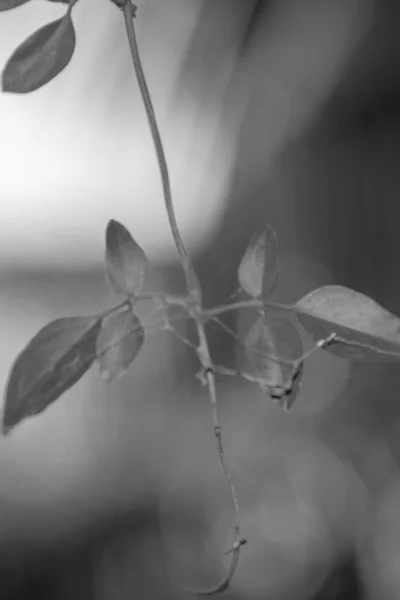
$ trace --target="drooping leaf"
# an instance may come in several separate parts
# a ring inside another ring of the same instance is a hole
[[[106,276],[110,287],[116,294],[123,295],[137,295],[142,289],[147,271],[148,265],[147,257],[141,248],[135,241],[127,229],[120,223],[114,220],[110,220],[107,226],[106,233]]]
[[[10,373],[5,395],[5,403],[2,420],[2,430],[5,435],[15,426],[25,418],[39,414],[43,411],[81,378],[90,367],[96,358],[96,340],[101,328],[101,317],[73,317],[58,319],[50,323],[38,332],[16,359]]]
[[[303,366],[297,363],[303,354],[303,347],[300,335],[295,326],[288,319],[274,315],[266,314],[258,318],[250,329],[245,340],[246,356],[254,371],[255,376],[261,379],[260,384],[262,388],[267,391],[273,400],[287,410],[292,406],[300,389]]]
[[[13,53],[7,62],[2,74],[2,86],[4,92],[27,93],[38,89],[58,75],[69,63],[73,55],[76,40],[74,28],[71,18],[71,8],[69,7],[65,16],[40,28],[25,40]]]
[[[0,12],[2,11],[6,11],[19,6],[26,3],[31,0],[0,0]]]
[[[382,307],[369,297],[348,288],[340,286],[329,285],[314,290],[297,302],[294,309],[297,318],[306,331],[316,342],[334,333],[347,343],[334,343],[327,346],[326,350],[340,357],[362,361],[383,362],[393,362],[400,361],[400,319]]]
[[[127,307],[119,311],[111,314],[103,320],[103,324],[97,340],[97,356],[101,375],[106,381],[111,382],[121,378],[138,355],[143,345],[145,339],[145,335],[143,327],[139,319],[133,312],[132,307]]]
[[[240,263],[238,271],[238,276],[241,287],[252,297],[257,298],[261,296],[265,298],[272,294],[275,289],[278,282],[279,274],[278,254],[277,237],[275,232],[268,223],[261,234],[257,234],[252,238]]]

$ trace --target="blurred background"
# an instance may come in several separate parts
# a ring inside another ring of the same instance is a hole
[[[320,284],[339,283],[367,294],[394,313],[400,314],[399,168],[400,144],[399,12],[396,0],[143,0],[138,3],[137,31],[142,57],[168,158],[178,221],[202,281],[207,305],[226,302],[237,288],[237,266],[252,234],[267,220],[278,233],[282,279],[273,299],[291,302]],[[195,377],[198,367],[189,348],[167,330],[151,302],[139,312],[148,332],[145,349],[123,381],[106,386],[94,369],[43,414],[25,422],[0,444],[0,599],[60,599],[190,598],[177,584],[205,589],[220,580],[227,566],[233,524],[229,497],[218,462],[207,396]],[[157,165],[130,61],[122,16],[110,1],[81,0],[73,10],[77,39],[76,53],[67,69],[47,86],[27,96],[0,95],[0,377],[4,388],[13,359],[40,327],[59,316],[92,314],[113,303],[103,276],[104,230],[110,217],[123,222],[153,262],[147,290],[180,292],[184,288],[163,205]],[[302,391],[287,415],[249,383],[220,379],[219,398],[225,449],[237,486],[242,512],[242,535],[248,540],[226,599],[392,599],[400,596],[400,510],[398,372],[395,366],[355,365],[322,351],[307,361]],[[0,17],[0,65],[4,64],[15,47],[40,26],[61,16],[66,7],[56,2],[34,0]],[[214,362],[232,366],[241,352],[240,335],[256,316],[243,311],[209,327]],[[176,320],[176,329],[183,334],[186,323]]]

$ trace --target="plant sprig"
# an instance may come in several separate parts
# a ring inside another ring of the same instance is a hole
[[[155,113],[141,63],[134,24],[137,8],[130,0],[122,0],[122,8],[131,54],[136,76],[146,113],[159,165],[163,187],[165,205],[171,230],[185,276],[188,293],[188,311],[196,326],[199,340],[197,355],[205,375],[205,380],[208,390],[211,405],[214,435],[216,440],[219,458],[228,486],[231,498],[234,516],[233,540],[231,550],[231,563],[227,574],[217,586],[205,591],[200,590],[195,593],[202,595],[210,595],[226,590],[235,572],[241,548],[240,513],[239,503],[233,479],[225,457],[218,407],[214,367],[204,326],[205,320],[203,312],[201,287],[189,255],[186,249],[180,233],[176,218],[172,197],[168,167]]]
[[[346,359],[380,362],[400,362],[400,319],[366,296],[348,288],[333,285],[317,288],[293,304],[287,305],[269,300],[279,282],[278,242],[275,231],[268,223],[251,239],[238,267],[238,278],[241,290],[250,298],[206,309],[202,304],[202,288],[180,232],[173,204],[169,173],[163,145],[140,57],[134,22],[138,8],[129,0],[110,0],[122,11],[133,65],[150,129],[162,181],[164,201],[171,231],[186,281],[186,294],[144,293],[143,288],[149,266],[146,255],[123,224],[111,219],[106,228],[105,272],[109,288],[121,298],[115,306],[96,315],[60,318],[50,323],[38,332],[17,357],[12,367],[6,388],[1,429],[5,435],[27,418],[43,412],[82,377],[94,363],[98,363],[103,378],[110,382],[122,377],[141,351],[149,332],[148,324],[143,325],[136,313],[136,305],[150,299],[158,302],[157,310],[165,313],[162,329],[171,331],[195,352],[200,365],[199,378],[208,391],[218,456],[228,486],[233,512],[233,541],[227,552],[231,559],[227,572],[219,583],[207,590],[190,590],[200,595],[210,595],[227,590],[238,566],[241,548],[247,542],[241,535],[239,502],[233,479],[225,455],[218,408],[216,377],[230,375],[239,376],[260,387],[275,403],[286,410],[290,409],[299,394],[305,361],[316,351],[324,350]],[[40,28],[17,47],[2,70],[3,92],[28,93],[39,89],[61,73],[71,60],[75,49],[75,33],[71,11],[78,0],[49,0],[69,5],[63,17]],[[244,346],[249,369],[230,369],[213,363],[205,326],[208,321],[215,321]],[[256,318],[243,341],[218,318],[225,313],[253,308]],[[197,330],[198,343],[194,344],[174,328],[166,313],[171,306],[180,307],[183,316],[193,320]],[[0,12],[21,6],[31,0],[0,0]],[[310,350],[304,352],[301,332],[309,335],[315,343]]]

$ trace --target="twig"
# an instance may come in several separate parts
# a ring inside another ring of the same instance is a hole
[[[172,326],[169,320],[165,323],[164,327],[164,331],[168,331],[178,338],[183,344],[189,347],[193,350],[197,351],[197,349],[196,345],[189,340],[178,331]]]
[[[300,359],[294,360],[281,358],[277,356],[272,355],[266,352],[261,351],[254,347],[252,347],[251,352],[253,355],[268,359],[279,364],[289,366],[295,366],[297,363],[302,361],[303,357],[298,358]],[[233,330],[217,317],[214,316],[212,320],[228,333],[234,339],[237,344],[245,349],[249,349],[245,341],[242,341],[239,337]],[[246,378],[245,373],[242,377]],[[322,346],[318,346],[317,350],[319,348]]]
[[[200,284],[180,234],[173,205],[167,163],[150,95],[142,68],[133,20],[136,14],[137,7],[128,0],[113,0],[123,11],[124,18],[133,64],[141,95],[143,100],[150,129],[157,156],[163,187],[165,205],[171,230],[185,276],[189,296],[185,301],[188,313],[195,321],[199,338],[197,353],[202,366],[208,388],[214,427],[214,433],[217,443],[219,457],[229,489],[234,513],[234,540],[230,550],[231,560],[228,572],[220,584],[209,590],[191,590],[199,595],[211,595],[226,590],[235,572],[239,559],[240,549],[244,542],[240,537],[239,504],[233,480],[225,459],[218,412],[214,371],[204,327],[205,321]]]
[[[201,308],[201,316],[203,320],[208,321],[206,320],[216,319],[216,317],[226,313],[244,309],[260,309],[269,308],[284,312],[293,312],[295,305],[288,305],[276,303],[272,301],[260,299],[250,299],[215,307],[210,309]],[[159,299],[168,305],[178,305],[187,308],[190,303],[188,298],[182,296],[160,292],[150,292],[148,293],[141,293],[135,297],[135,302],[151,299]]]
[[[288,305],[276,303],[272,301],[261,298],[245,300],[209,309],[204,309],[203,314],[205,318],[212,318],[223,314],[227,312],[244,309],[255,308],[262,309],[269,308],[284,312],[292,312],[295,305]]]
[[[187,298],[177,295],[169,294],[161,292],[152,292],[148,293],[141,293],[135,297],[135,302],[146,300],[158,300],[162,301],[164,305],[180,306],[186,308],[187,308],[188,304]]]
[[[226,575],[222,581],[216,586],[207,590],[199,591],[191,590],[199,595],[206,596],[222,592],[228,589],[231,580],[236,570],[240,554],[241,547],[246,541],[241,539],[240,530],[240,509],[237,494],[230,470],[226,462],[219,419],[214,369],[210,354],[206,335],[203,322],[198,320],[197,325],[199,340],[199,346],[198,351],[199,359],[203,367],[204,378],[208,387],[211,406],[214,434],[217,444],[219,459],[229,488],[234,516],[233,539],[232,545],[229,551],[231,555],[231,561]]]
[[[162,141],[156,119],[155,113],[142,66],[136,38],[134,23],[137,7],[132,4],[130,0],[124,0],[122,8],[133,63],[137,80],[143,101],[155,149],[160,170],[163,188],[165,204],[171,230],[181,263],[185,274],[188,291],[191,297],[195,302],[199,303],[201,298],[201,289],[195,272],[180,233],[177,222],[173,205],[169,174]]]

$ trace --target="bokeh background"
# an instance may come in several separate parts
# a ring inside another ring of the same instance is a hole
[[[338,283],[365,293],[400,315],[398,164],[400,153],[399,37],[400,13],[395,0],[144,0],[138,6],[137,29],[141,51],[169,162],[178,220],[202,281],[207,304],[225,303],[237,287],[236,268],[253,232],[268,220],[279,236],[281,280],[274,299],[290,302],[319,285]],[[28,420],[0,443],[0,598],[62,599],[189,598],[177,585],[206,588],[224,576],[233,520],[228,495],[218,462],[207,396],[195,376],[198,368],[190,349],[163,328],[163,321],[150,302],[140,313],[148,332],[146,347],[124,380],[106,387],[94,369],[40,417]],[[103,277],[104,229],[110,217],[124,222],[153,262],[147,290],[183,291],[183,282],[163,207],[158,170],[132,68],[121,14],[110,1],[81,0],[73,10],[78,42],[75,55],[67,69],[49,85],[28,96],[0,95],[0,376],[3,387],[15,356],[43,324],[59,316],[91,314],[113,302]],[[307,362],[303,388],[291,411],[285,415],[259,391],[245,382],[220,379],[219,398],[226,454],[237,484],[242,511],[242,534],[248,541],[227,599],[393,599],[400,595],[400,511],[398,370],[396,366],[354,365],[321,351]],[[66,8],[57,2],[32,1],[0,17],[0,64],[37,27],[60,16]],[[214,361],[230,366],[241,356],[241,335],[255,316],[244,311],[209,329]],[[178,332],[185,332],[185,323],[175,321]]]

